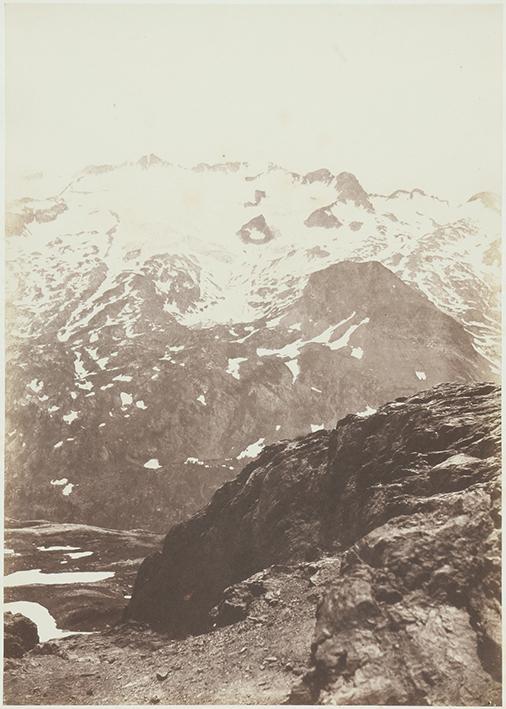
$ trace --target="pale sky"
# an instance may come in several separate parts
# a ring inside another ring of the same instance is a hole
[[[122,162],[152,152],[170,161],[187,165],[225,160],[274,162],[302,173],[319,167],[355,173],[367,191],[388,192],[398,188],[417,188],[459,201],[481,190],[501,191],[501,11],[500,5],[387,5],[21,5],[6,5],[6,92],[7,184],[28,172],[73,173],[90,164]]]

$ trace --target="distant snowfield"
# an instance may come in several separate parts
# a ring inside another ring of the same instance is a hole
[[[32,569],[15,572],[4,577],[4,587],[9,588],[30,585],[46,585],[75,584],[96,583],[114,577],[115,572],[101,572],[103,571],[81,572],[45,573],[38,569]]]
[[[155,280],[157,291],[166,298],[164,310],[189,327],[251,322],[268,315],[274,304],[297,298],[311,274],[341,260],[378,260],[425,294],[436,304],[457,318],[465,316],[467,284],[462,272],[473,275],[485,298],[496,267],[485,254],[500,234],[500,214],[480,200],[456,204],[424,194],[421,190],[400,190],[390,196],[366,195],[373,212],[354,200],[340,200],[333,181],[309,180],[278,166],[253,167],[243,163],[238,170],[194,170],[156,160],[128,162],[106,171],[83,171],[59,195],[68,207],[53,220],[32,221],[22,239],[8,240],[8,258],[26,262],[36,252],[39,265],[51,271],[53,278],[42,282],[37,268],[27,269],[25,294],[18,303],[31,315],[42,315],[54,305],[55,288],[71,273],[81,296],[58,335],[63,343],[104,310],[103,295],[115,289],[108,302],[132,295],[132,280],[150,258],[165,253],[175,254],[174,269],[185,268],[201,293],[196,307],[181,309],[173,298],[170,273]],[[107,267],[103,281],[90,296],[85,276],[78,282],[83,255],[90,253]],[[239,232],[251,219],[262,216],[275,237],[265,243],[244,243]],[[342,225],[338,228],[308,227],[304,222],[312,212],[328,207]],[[122,307],[113,320],[124,328],[126,338],[137,337],[135,308]],[[476,325],[469,321],[479,351],[489,349],[494,336],[484,319]],[[75,376],[83,380],[88,373],[80,352],[76,351]],[[23,208],[51,209],[54,200],[27,202]],[[260,204],[253,205],[256,190],[266,193]],[[118,275],[131,274],[118,292]],[[31,382],[32,391],[41,392],[42,384],[36,379]],[[349,184],[360,192],[361,186],[348,175]],[[97,342],[100,332],[94,330],[89,341]],[[98,361],[98,350],[91,350],[93,360]],[[462,230],[463,237],[455,238],[455,230]],[[90,384],[81,380],[81,388]]]

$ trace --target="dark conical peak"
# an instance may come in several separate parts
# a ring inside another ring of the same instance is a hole
[[[340,172],[335,178],[334,184],[338,193],[338,200],[343,202],[350,201],[354,202],[356,206],[360,206],[369,211],[375,211],[370,201],[367,194],[353,173],[345,172]]]

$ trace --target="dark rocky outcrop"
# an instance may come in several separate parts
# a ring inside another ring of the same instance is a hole
[[[247,222],[238,230],[237,234],[244,243],[252,244],[264,244],[274,239],[274,232],[267,223],[263,214],[260,214]]]
[[[263,199],[266,197],[266,193],[264,190],[260,190],[256,189],[254,195],[254,199],[253,201],[249,201],[244,203],[244,206],[247,207],[257,206],[261,201]]]
[[[9,658],[17,658],[21,657],[39,643],[39,637],[36,625],[31,620],[19,613],[14,614],[7,611],[4,615],[4,657]]]
[[[333,181],[334,175],[326,168],[321,168],[305,174],[302,180],[303,184],[310,184],[314,182],[319,182],[329,184]]]
[[[357,206],[373,213],[374,208],[367,194],[358,180],[353,174],[346,172],[341,172],[336,176],[334,184],[338,195],[338,201],[344,202],[351,201]]]
[[[309,670],[291,692],[291,703],[378,704],[485,704],[500,701],[500,580],[499,397],[498,388],[490,384],[463,385],[445,384],[384,406],[367,418],[347,415],[332,432],[319,432],[297,440],[270,446],[233,481],[223,485],[203,512],[168,532],[162,551],[145,559],[139,571],[127,617],[147,622],[176,636],[208,629],[213,623],[227,624],[245,617],[256,596],[265,592],[265,576],[257,573],[273,564],[299,566],[326,558],[331,564],[318,612]]]
[[[319,208],[310,214],[305,221],[304,224],[309,227],[335,228],[339,228],[342,224],[332,211],[333,204],[326,207]]]

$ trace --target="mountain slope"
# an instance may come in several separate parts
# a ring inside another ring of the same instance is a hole
[[[264,578],[281,571],[294,574],[310,561],[314,574],[326,567],[327,579],[311,649],[311,668],[291,693],[292,703],[374,704],[480,704],[498,700],[500,660],[499,446],[499,392],[491,384],[470,386],[445,385],[384,406],[367,420],[348,415],[331,433],[319,432],[298,440],[269,447],[234,480],[223,486],[203,512],[169,531],[161,552],[151,555],[141,565],[126,616],[150,623],[176,637],[248,618],[252,604],[266,593]],[[273,565],[271,572],[257,573]]]
[[[230,478],[266,444],[333,425],[344,414],[371,411],[385,401],[443,381],[470,381],[495,377],[497,359],[500,214],[493,199],[484,193],[461,205],[451,205],[418,189],[385,195],[368,194],[354,175],[320,168],[303,176],[274,165],[257,169],[245,163],[201,164],[190,170],[150,155],[125,164],[88,166],[55,196],[41,200],[24,198],[9,206],[7,222],[7,498],[9,514],[121,527],[144,526],[161,530],[200,509],[223,481]],[[124,489],[136,491],[125,500]]]
[[[443,381],[472,381],[488,377],[489,364],[477,354],[465,329],[378,263],[341,262],[311,275],[299,297],[279,311],[277,317],[229,327],[189,328],[176,322],[171,314],[155,322],[157,302],[147,276],[132,279],[146,331],[137,338],[123,340],[114,325],[106,325],[115,309],[129,307],[127,296],[104,294],[100,319],[91,319],[84,337],[33,344],[31,339],[19,347],[8,377],[7,506],[11,516],[51,516],[55,519],[123,527],[149,526],[160,530],[198,510],[222,482],[230,478],[267,443],[334,425],[336,419],[350,412],[368,414],[382,402]],[[135,495],[125,499],[124,488],[135,490]]]
[[[89,704],[233,704],[500,705],[500,518],[499,455],[500,409],[498,388],[488,384],[462,385],[443,385],[386,405],[369,417],[346,416],[332,432],[319,431],[300,439],[271,446],[217,493],[207,509],[168,533],[162,550],[143,561],[128,614],[167,629],[162,634],[136,620],[95,634],[60,639],[38,647],[22,659],[7,661],[4,685],[6,703]],[[99,530],[74,528],[72,539],[78,541],[84,533],[87,546]],[[111,533],[117,554],[122,534],[100,531],[101,545]],[[55,525],[45,530],[52,538],[68,529]],[[132,536],[134,555],[140,537]]]

